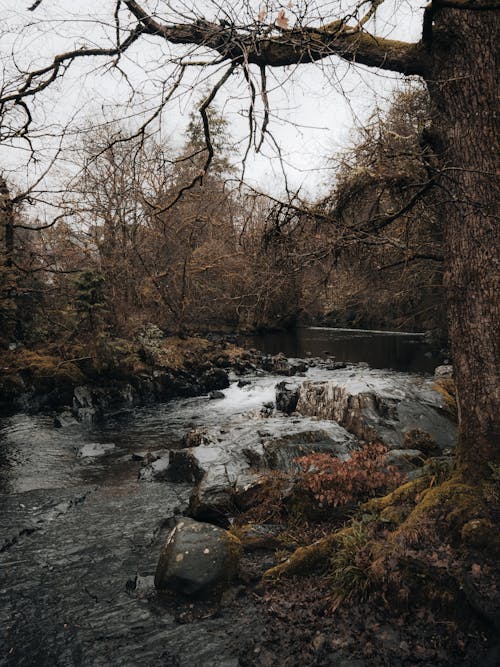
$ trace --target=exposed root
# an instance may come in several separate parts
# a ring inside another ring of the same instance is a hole
[[[500,540],[494,519],[498,510],[498,485],[493,479],[474,485],[465,482],[459,473],[438,484],[435,474],[406,483],[386,496],[364,504],[350,525],[308,546],[297,549],[286,561],[267,571],[263,578],[268,583],[283,577],[310,574],[316,569],[328,565],[332,574],[333,593],[336,600],[370,595],[419,603],[436,601],[438,606],[452,609],[467,600],[472,610],[480,610],[483,617],[493,623],[494,613],[489,608],[498,609],[497,592],[498,572],[495,564],[500,554]],[[478,589],[482,592],[483,600],[478,606]],[[470,576],[472,566],[474,582]],[[486,606],[484,600],[491,597]]]

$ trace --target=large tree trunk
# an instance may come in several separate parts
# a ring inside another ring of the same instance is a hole
[[[487,10],[471,10],[441,7],[434,11],[432,39],[430,44],[431,68],[426,77],[433,106],[433,129],[431,135],[441,171],[440,180],[445,234],[446,272],[445,276],[448,304],[449,328],[458,398],[459,422],[458,461],[463,468],[474,472],[489,462],[500,463],[499,392],[498,374],[500,325],[499,310],[500,289],[499,278],[499,236],[498,215],[499,187],[496,173],[496,161],[499,151],[496,117],[498,84],[495,65],[498,40],[498,12]]]

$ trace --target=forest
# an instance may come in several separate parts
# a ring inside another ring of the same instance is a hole
[[[347,3],[207,2],[193,9],[179,2],[116,0],[74,9],[69,0],[2,1],[0,114],[0,479],[2,586],[0,665],[111,665],[232,666],[496,665],[500,659],[500,553],[499,300],[497,75],[498,5],[490,0],[434,0],[425,8],[390,0]],[[287,95],[306,87],[306,77],[341,96],[356,121],[308,167],[290,166],[295,145],[320,118],[298,120]],[[278,170],[253,177],[272,155]]]

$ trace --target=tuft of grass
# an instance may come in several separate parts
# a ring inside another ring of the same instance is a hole
[[[374,517],[368,516],[358,520],[353,520],[350,525],[350,529],[341,532],[330,560],[331,572],[330,576],[334,597],[334,608],[338,607],[343,600],[356,598],[361,600],[368,598],[370,587],[370,570],[373,560],[372,548],[373,540],[373,525]]]

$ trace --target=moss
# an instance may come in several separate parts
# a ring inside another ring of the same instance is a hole
[[[461,528],[470,520],[484,517],[488,515],[488,511],[484,503],[480,487],[473,487],[464,483],[458,478],[452,478],[447,481],[422,493],[418,503],[399,530],[399,534],[410,533],[420,525],[427,524],[430,520],[440,530],[445,532],[452,540],[459,541]]]
[[[397,526],[403,523],[406,519],[408,515],[410,510],[405,507],[393,505],[384,508],[380,514],[380,520],[385,523],[393,524]]]
[[[457,418],[456,388],[453,378],[439,378],[435,381],[434,386],[435,390],[439,392],[444,399],[446,410],[452,417]]]
[[[389,507],[405,505],[409,503],[414,504],[419,494],[429,486],[429,480],[425,477],[420,477],[415,480],[410,481],[400,486],[390,493],[385,496],[379,498],[375,498],[362,505],[361,509],[368,512],[380,512]]]
[[[264,550],[273,551],[279,549],[287,549],[290,545],[290,540],[289,536],[281,535],[277,535],[270,533],[258,533],[254,524],[247,524],[240,526],[232,526],[228,532],[240,541],[242,548],[245,552],[249,552],[259,550]]]
[[[328,565],[334,549],[346,533],[352,531],[351,526],[340,530],[317,541],[310,545],[298,548],[286,561],[268,570],[264,574],[263,579],[265,583],[270,583],[278,580],[282,577],[311,574],[315,570],[324,566]]]

